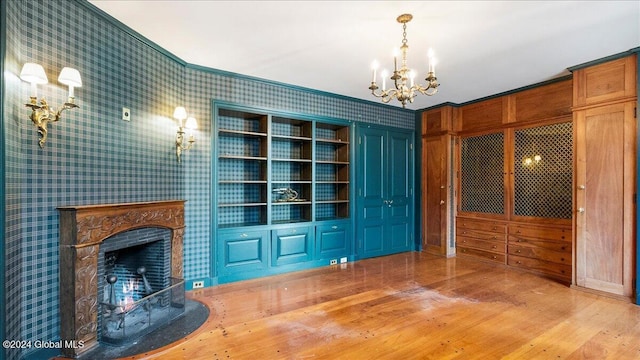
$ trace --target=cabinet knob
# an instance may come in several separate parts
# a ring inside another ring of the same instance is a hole
[[[578,188],[580,190],[585,190],[585,185],[579,185]]]
[[[245,238],[249,236],[247,235],[249,234],[243,233],[239,236]]]
[[[493,259],[497,259],[497,256],[493,255],[495,256],[492,256]]]
[[[492,246],[493,249],[497,249],[497,246],[495,245]]]
[[[520,264],[519,265],[523,263],[520,261],[516,261],[516,264]]]
[[[440,189],[444,189],[446,187],[442,185],[441,187],[440,185]]]
[[[335,225],[331,227],[333,230],[339,229],[337,228],[339,227]]]
[[[578,209],[579,214],[580,213],[584,213],[585,212],[585,208],[581,207],[579,208]]]
[[[517,251],[516,249],[516,253],[521,253],[521,250],[518,249]]]
[[[440,205],[444,205],[445,203],[445,201],[444,200],[440,200]]]

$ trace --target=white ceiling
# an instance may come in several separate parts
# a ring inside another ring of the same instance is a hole
[[[446,102],[461,103],[544,81],[568,74],[567,68],[635,48],[640,46],[640,1],[215,1],[89,0],[96,6],[181,59],[189,63],[376,102],[368,89],[371,79],[371,62],[376,59],[383,67],[392,68],[392,49],[401,46],[402,26],[395,19],[402,13],[413,13],[413,20],[407,24],[408,66],[417,70],[421,80],[425,77],[428,64],[426,53],[430,47],[434,49],[437,60],[436,74],[441,85],[438,94],[432,97],[421,95],[407,108],[420,109]],[[400,106],[394,99],[390,104]]]

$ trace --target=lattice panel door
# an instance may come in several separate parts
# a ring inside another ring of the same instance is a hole
[[[570,219],[572,215],[572,177],[573,135],[572,122],[515,130],[514,135],[515,145],[514,150],[514,215],[521,216],[549,218]]]
[[[504,214],[504,132],[461,138],[461,211],[500,214]]]

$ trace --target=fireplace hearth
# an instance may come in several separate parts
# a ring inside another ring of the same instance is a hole
[[[83,347],[62,349],[62,355],[77,358],[97,348],[100,341],[117,344],[134,335],[142,336],[180,316],[185,308],[183,270],[184,200],[154,202],[60,207],[60,297],[61,337],[63,341],[83,343]],[[125,296],[126,290],[132,290]]]

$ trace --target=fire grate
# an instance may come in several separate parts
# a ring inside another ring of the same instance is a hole
[[[170,278],[172,284],[164,289],[138,299],[133,295],[117,299],[111,298],[106,302],[99,302],[99,310],[102,317],[101,326],[101,342],[117,345],[132,341],[153,331],[179,317],[184,313],[185,303],[185,296],[184,279]],[[110,287],[115,288],[113,282]]]

